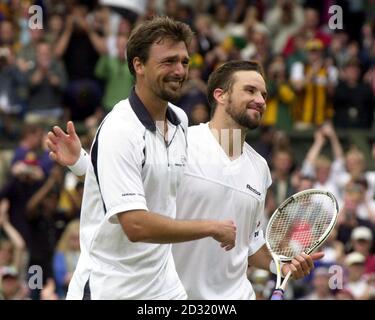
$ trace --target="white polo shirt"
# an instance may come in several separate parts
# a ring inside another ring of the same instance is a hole
[[[186,294],[175,269],[170,244],[133,243],[129,241],[117,218],[118,213],[139,209],[155,212],[171,218],[176,217],[176,191],[182,177],[186,159],[186,136],[187,118],[184,111],[170,104],[167,111],[169,141],[167,145],[144,106],[133,89],[129,98],[118,103],[103,121],[98,130],[91,149],[90,158],[86,174],[81,214],[80,240],[81,250],[80,258],[69,287],[67,299],[82,299],[85,291],[93,299],[185,299]]]
[[[183,180],[178,190],[177,201],[177,219],[228,219],[233,220],[237,228],[236,246],[231,251],[224,251],[214,239],[206,238],[196,241],[174,244],[172,250],[178,273],[190,299],[255,299],[255,295],[246,274],[248,263],[248,256],[254,254],[265,242],[261,228],[261,221],[264,210],[266,192],[271,183],[271,175],[266,161],[253,149],[245,142],[242,155],[234,161],[230,160],[215,138],[207,124],[202,124],[198,126],[189,127],[188,139],[189,149],[189,157]]]

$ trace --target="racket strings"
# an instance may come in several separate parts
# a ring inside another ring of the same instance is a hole
[[[287,259],[291,259],[302,252],[309,253],[311,249],[315,244],[323,235],[334,218],[335,206],[335,202],[327,194],[305,194],[288,203],[274,214],[271,218],[270,224],[267,235],[267,240],[273,252]]]

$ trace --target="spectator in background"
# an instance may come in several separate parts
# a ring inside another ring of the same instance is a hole
[[[96,77],[104,81],[105,85],[103,100],[103,105],[106,113],[110,112],[115,105],[121,100],[125,99],[129,96],[134,80],[129,70],[126,57],[126,49],[128,38],[120,34],[117,38],[117,54],[115,58],[108,55],[101,56],[95,68],[95,73]]]
[[[366,170],[366,160],[364,155],[362,151],[355,147],[351,147],[346,154],[345,159],[346,172],[340,173],[336,178],[337,183],[342,193],[342,191],[349,182],[355,180],[362,179],[366,180],[366,186],[367,198],[371,200],[374,198],[375,192],[375,172]]]
[[[129,21],[122,17],[119,17],[119,20],[118,25],[116,30],[115,30],[110,34],[106,37],[106,43],[107,48],[105,54],[106,54],[111,57],[118,57],[119,55],[117,51],[118,49],[118,37],[124,37],[128,40],[130,33],[131,29],[131,25]],[[111,17],[113,14],[112,12]]]
[[[263,125],[259,127],[259,137],[253,144],[253,148],[263,157],[264,157],[268,164],[271,164],[272,160],[272,154],[274,147],[274,139],[276,134],[276,130],[273,126]],[[268,101],[267,104],[268,106]],[[267,113],[267,108],[266,111]]]
[[[281,55],[280,55],[273,58],[268,68],[267,81],[267,90],[268,96],[267,107],[263,119],[263,125],[270,126],[274,126],[279,129],[284,130],[289,130],[293,128],[292,105],[296,96],[293,90],[287,81],[285,61]]]
[[[337,175],[345,171],[344,164],[344,154],[340,142],[332,125],[327,123],[314,131],[314,141],[307,153],[301,169],[302,175],[310,176],[315,179],[314,188],[325,190],[332,192],[337,198],[341,198],[340,190],[336,183]],[[334,156],[334,160],[333,162],[327,157],[321,154],[322,149],[327,141],[328,139]]]
[[[49,159],[48,154],[42,149],[43,129],[37,125],[33,124],[28,124],[23,127],[21,135],[21,139],[17,148],[15,149],[13,158],[11,162],[10,177],[6,183],[0,191],[0,199],[8,199],[10,203],[9,214],[10,222],[21,234],[29,247],[30,244],[29,225],[26,218],[25,207],[27,202],[33,194],[43,183],[43,179],[49,174],[53,162]]]
[[[347,289],[340,289],[342,290],[337,290],[335,294],[335,299],[338,300],[354,300],[354,297],[352,293]]]
[[[84,4],[74,4],[71,15],[67,15],[65,29],[56,44],[54,52],[55,56],[64,60],[69,81],[64,102],[66,109],[68,119],[82,121],[91,116],[101,119],[102,114],[99,108],[102,94],[99,84],[94,77],[94,70],[100,54],[106,53],[106,47],[102,30],[97,30],[88,11],[88,6]]]
[[[60,37],[64,31],[64,20],[62,15],[56,12],[55,13],[51,13],[48,18],[48,28],[45,36],[45,40],[47,41],[53,46],[55,45]]]
[[[70,221],[64,230],[56,248],[53,260],[53,267],[57,293],[60,298],[65,298],[70,281],[77,264],[80,252],[79,237],[79,219]]]
[[[36,65],[36,55],[37,57],[36,50],[37,44],[42,41],[45,34],[43,29],[29,28],[30,38],[30,42],[23,46],[22,46],[17,55],[17,65],[20,71],[26,74]]]
[[[348,271],[348,282],[344,285],[344,289],[349,290],[356,300],[366,300],[370,299],[373,295],[373,291],[374,291],[372,287],[364,276],[364,270],[365,256],[358,252],[352,252],[346,256],[345,261],[345,265]]]
[[[202,80],[203,58],[199,53],[198,42],[196,37],[193,37],[190,47],[190,58],[188,78],[184,84],[182,90],[182,94],[176,104],[186,112],[189,122],[189,126],[207,122],[210,117],[210,109],[208,105],[207,94],[207,84]]]
[[[332,40],[328,48],[327,47],[327,52],[328,56],[332,57],[334,60],[338,68],[341,69],[348,61],[350,55],[349,54],[348,50],[349,38],[348,34],[344,31],[339,29],[340,30],[335,30],[335,31],[332,35]]]
[[[254,59],[259,61],[265,66],[268,61],[271,54],[269,31],[265,25],[260,21],[258,19],[258,12],[254,7],[250,7],[246,12],[246,16],[244,20],[243,24],[238,27],[237,35],[235,34],[238,37],[242,37],[245,43],[240,46],[241,50],[240,55],[242,60]]]
[[[43,171],[41,175],[41,179],[48,176],[54,162],[49,158],[48,153],[44,148],[43,141],[44,130],[40,125],[36,124],[25,124],[22,129],[20,140],[18,145],[14,151],[14,155],[11,164],[12,166],[18,164],[16,163],[20,161],[26,164],[35,165],[39,166]],[[38,169],[34,169],[34,173],[38,175]],[[14,166],[12,171],[13,173],[15,168]]]
[[[31,122],[45,122],[52,125],[62,119],[63,114],[62,101],[62,95],[65,88],[67,79],[65,70],[62,64],[59,63],[52,58],[52,52],[50,44],[45,41],[41,41],[36,44],[36,62],[34,67],[29,70],[28,75],[29,95],[27,112],[26,113],[26,121]]]
[[[247,41],[253,44],[254,51],[246,51],[247,47],[241,50],[241,58],[245,60],[253,59],[259,61],[263,65],[267,65],[271,58],[271,54],[269,33],[267,29],[263,25],[258,23],[253,27],[248,27],[247,32]]]
[[[0,300],[26,300],[28,297],[28,290],[26,286],[23,282],[19,273],[15,268],[11,267],[0,268]]]
[[[42,267],[43,273],[43,284],[54,285],[53,276],[53,256],[56,245],[68,221],[64,213],[58,209],[58,204],[60,196],[63,179],[63,169],[56,165],[52,170],[50,175],[46,181],[33,195],[27,203],[27,215],[30,227],[31,238],[29,251],[30,257],[29,262],[29,266],[34,265],[38,265]],[[40,299],[40,289],[33,289],[31,293],[32,299]]]
[[[296,118],[296,129],[302,129],[310,128],[314,125],[320,125],[332,117],[332,107],[331,100],[337,80],[337,69],[332,65],[326,65],[324,58],[324,44],[318,39],[314,39],[307,42],[305,48],[307,52],[307,59],[306,63],[296,62],[292,65],[290,78],[292,86],[298,95],[295,114]]]
[[[364,226],[360,226],[353,229],[351,236],[351,245],[353,250],[362,254],[365,258],[365,267],[364,274],[375,273],[375,255],[372,254],[373,244],[373,234],[370,228]]]
[[[373,230],[374,226],[369,219],[373,216],[374,212],[374,203],[366,204],[366,190],[362,180],[357,182],[353,181],[349,182],[345,188],[343,199],[343,203],[339,205],[340,209],[337,222],[338,226],[338,239],[348,246],[353,229],[359,226],[365,226]]]
[[[272,184],[268,190],[265,208],[265,210],[269,215],[273,213],[276,208],[288,197],[295,193],[295,186],[293,186],[291,174],[293,165],[293,156],[289,149],[278,149],[274,151],[272,159],[272,168],[271,172],[272,180]]]
[[[231,36],[236,26],[237,25],[230,21],[230,12],[228,7],[224,1],[222,1],[215,6],[214,13],[214,17],[213,22],[211,28],[213,39],[216,44],[220,44],[227,38]]]
[[[18,231],[14,227],[10,222],[8,213],[9,209],[9,201],[5,199],[0,201],[0,269],[3,267],[7,267],[12,266],[19,273],[24,272],[24,265],[25,243],[22,237]]]
[[[74,183],[74,187],[67,187],[67,183],[65,183],[65,187],[62,191],[59,204],[59,208],[65,212],[65,216],[69,219],[80,218],[80,213],[82,201],[84,183],[79,180]],[[69,173],[67,173],[65,177],[66,179]],[[74,177],[76,179],[80,179],[75,176]],[[73,174],[69,175],[72,176]]]
[[[312,284],[312,289],[310,293],[303,297],[302,296],[302,300],[334,300],[335,298],[332,293],[329,286],[330,273],[329,273],[327,268],[323,267],[320,267],[315,269],[313,273]]]
[[[203,57],[210,51],[214,48],[215,44],[214,36],[213,36],[211,27],[212,23],[211,17],[207,14],[197,13],[194,20],[195,37],[198,43],[198,50],[199,54]]]
[[[375,101],[370,86],[361,80],[361,68],[359,60],[352,60],[345,64],[343,71],[343,77],[339,82],[335,90],[334,99],[334,123],[337,128],[351,128],[372,129],[375,106]]]
[[[281,53],[286,44],[289,38],[292,36],[302,27],[303,23],[304,15],[302,7],[294,0],[282,0],[277,2],[275,6],[270,9],[266,14],[265,23],[270,32],[270,36],[272,40],[272,53],[277,54]]]
[[[34,193],[41,186],[43,177],[43,172],[40,166],[28,163],[27,161],[20,161],[11,167],[12,175],[0,191],[0,200],[5,199],[9,200],[10,205],[9,212],[10,223],[20,232],[28,247],[30,246],[30,231],[29,224],[26,217],[26,203]]]
[[[319,12],[315,8],[307,7],[304,10],[304,14],[303,21],[304,23],[296,35],[292,35],[287,41],[286,45],[283,49],[283,53],[286,57],[294,53],[296,49],[296,37],[302,37],[305,44],[308,40],[318,39],[322,44],[322,46],[326,47],[330,44],[331,40],[331,36],[326,33],[319,25]]]
[[[345,248],[342,242],[337,239],[338,233],[337,227],[335,227],[330,234],[327,239],[322,245],[320,248],[320,251],[324,252],[324,256],[319,262],[318,261],[316,266],[319,265],[327,266],[328,267],[337,264],[341,264],[344,262],[345,254]]]
[[[7,19],[5,19],[0,22],[0,46],[4,47],[8,47],[12,52],[17,53],[20,48],[20,43],[17,39],[16,32],[16,28],[12,21]]]
[[[13,122],[16,118],[21,119],[22,117],[24,103],[26,96],[26,78],[19,70],[15,64],[13,54],[8,46],[0,47],[0,132],[11,138],[14,136]]]

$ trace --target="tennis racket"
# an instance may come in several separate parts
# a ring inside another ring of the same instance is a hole
[[[266,229],[266,244],[271,254],[275,264],[277,277],[275,289],[270,300],[282,300],[287,283],[291,275],[290,270],[282,282],[281,262],[289,262],[296,256],[302,253],[310,254],[320,246],[326,239],[334,227],[337,219],[338,211],[338,207],[337,200],[331,192],[314,189],[309,189],[293,195],[284,201],[276,210],[271,217]]]

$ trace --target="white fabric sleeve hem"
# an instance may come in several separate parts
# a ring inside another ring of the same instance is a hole
[[[80,156],[76,163],[73,165],[67,167],[77,176],[82,176],[86,174],[87,164],[87,163],[89,159],[88,154],[82,147],[81,149]]]
[[[119,222],[117,215],[117,214],[128,211],[135,210],[144,210],[148,211],[148,209],[145,203],[139,202],[129,202],[131,203],[122,204],[115,207],[110,210],[106,213],[106,218],[108,222],[114,224],[118,224]]]
[[[251,244],[250,244],[248,252],[248,256],[252,256],[254,254],[265,244],[265,240],[263,236],[263,231],[260,230],[259,232],[261,233],[257,239],[255,240],[253,239]]]

